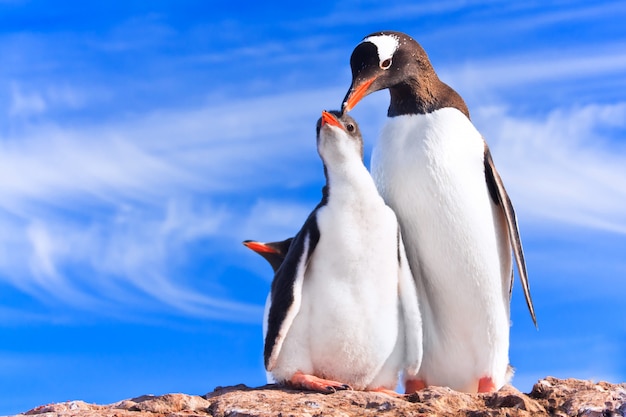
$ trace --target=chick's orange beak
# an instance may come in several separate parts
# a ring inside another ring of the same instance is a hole
[[[336,126],[342,128],[343,128],[339,121],[337,119],[334,115],[324,110],[323,112],[322,110],[322,119],[321,126],[323,126],[326,124],[328,124],[332,126]]]

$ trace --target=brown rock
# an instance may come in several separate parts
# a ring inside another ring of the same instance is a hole
[[[472,417],[511,416],[599,416],[626,416],[626,384],[596,383],[573,379],[562,380],[549,377],[536,383],[530,394],[524,394],[509,385],[492,394],[464,394],[440,387],[432,387],[408,396],[393,397],[380,393],[371,392],[341,391],[328,395],[283,388],[274,385],[252,388],[242,385],[218,388],[203,397],[180,394],[169,394],[161,396],[149,395],[121,401],[110,405],[96,405],[77,401],[41,406],[29,411],[24,414],[45,417],[181,417],[202,416],[225,417],[319,417],[381,416],[386,417],[407,416],[459,416]]]
[[[611,384],[604,382],[595,383],[574,379],[561,380],[553,377],[548,377],[535,384],[529,396],[543,403],[547,411],[556,416],[588,416],[592,417],[617,416],[626,416],[626,384]]]
[[[37,407],[25,413],[27,415],[34,415],[50,413],[55,413],[60,414],[66,412],[83,411],[98,410],[104,408],[101,406],[86,403],[82,401],[69,401],[64,403],[50,404],[46,405]]]
[[[142,411],[160,414],[164,414],[182,412],[187,414],[196,412],[202,414],[206,414],[211,403],[201,396],[193,396],[182,394],[167,394],[162,396],[146,395],[129,400],[125,400],[111,405],[111,407],[119,409],[125,409],[129,411]]]

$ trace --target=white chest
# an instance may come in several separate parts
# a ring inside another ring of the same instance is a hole
[[[463,114],[456,110],[446,108],[427,115],[411,115],[395,117],[389,120],[381,134],[372,156],[372,174],[379,190],[384,198],[399,197],[404,194],[410,197],[421,195],[423,200],[431,197],[456,201],[462,200],[458,194],[475,194],[485,188],[483,159],[484,151],[484,143],[480,134]],[[447,198],[452,193],[454,198]]]
[[[364,196],[354,192],[339,196],[331,196],[327,205],[319,210],[317,216],[320,238],[313,256],[317,262],[311,262],[309,281],[319,282],[323,285],[335,285],[344,286],[354,294],[360,294],[367,286],[371,286],[375,297],[375,289],[380,281],[396,278],[397,264],[397,220],[391,209],[385,205],[372,183],[370,195]]]
[[[381,194],[387,203],[395,211],[403,231],[407,253],[414,274],[420,273],[433,293],[429,295],[440,304],[443,298],[453,299],[461,309],[463,303],[473,304],[476,300],[469,296],[488,281],[495,292],[500,291],[501,281],[493,207],[486,184],[484,170],[484,142],[480,134],[463,114],[454,109],[445,108],[427,115],[402,116],[389,119],[372,154],[372,175]]]

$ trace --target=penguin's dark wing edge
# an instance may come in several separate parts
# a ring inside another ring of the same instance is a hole
[[[268,316],[267,329],[264,347],[264,359],[265,367],[269,372],[273,369],[285,338],[294,319],[300,310],[302,285],[309,260],[319,240],[319,232],[314,211],[309,217],[298,234],[293,238],[285,259],[276,272],[271,287],[271,303]]]
[[[485,175],[487,184],[491,197],[494,202],[502,211],[505,217],[509,236],[527,305],[534,324],[537,328],[537,321],[531,296],[526,267],[523,250],[516,217],[515,211],[492,159],[490,150],[485,142],[484,161]],[[513,275],[511,277],[510,290],[512,286]]]

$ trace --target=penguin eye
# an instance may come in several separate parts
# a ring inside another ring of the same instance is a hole
[[[352,132],[355,130],[355,126],[353,124],[349,123],[346,126],[346,130],[351,133]]]
[[[380,68],[384,70],[388,69],[391,65],[392,64],[392,60],[393,59],[389,58],[387,59],[386,59],[381,62],[380,63]]]

